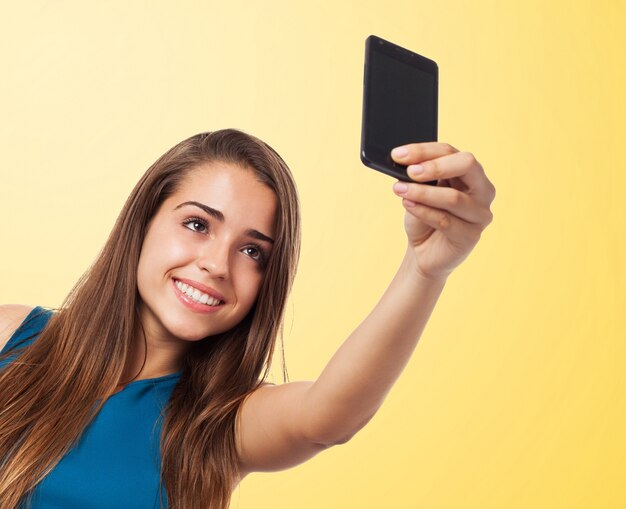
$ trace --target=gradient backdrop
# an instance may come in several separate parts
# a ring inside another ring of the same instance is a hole
[[[309,2],[126,1],[90,2],[56,0],[7,4],[0,18],[0,92],[2,156],[0,188],[0,236],[2,240],[0,302],[57,306],[102,246],[125,199],[140,175],[170,146],[197,132],[233,126],[263,138],[280,152],[295,173],[303,206],[303,256],[286,323],[286,355],[291,380],[315,379],[337,348],[377,301],[394,274],[404,250],[403,208],[392,190],[393,179],[361,166],[359,156],[364,40],[373,33],[436,60],[440,69],[440,140],[474,153],[497,188],[493,221],[470,257],[452,274],[413,357],[376,417],[354,439],[288,471],[249,475],[233,495],[233,509],[454,508],[616,508],[626,506],[625,292],[624,259],[626,252],[623,145],[626,132],[624,3],[618,2],[385,1]],[[273,380],[281,382],[277,364]]]

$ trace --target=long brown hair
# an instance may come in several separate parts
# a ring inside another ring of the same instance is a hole
[[[15,509],[79,439],[83,431],[120,384],[133,336],[140,326],[136,272],[141,248],[148,224],[163,201],[176,191],[188,172],[206,161],[225,161],[247,169],[276,193],[278,204],[274,245],[256,302],[246,317],[230,330],[193,344],[184,358],[181,377],[172,392],[165,414],[161,439],[162,477],[171,509],[224,509],[228,507],[232,491],[238,480],[238,461],[235,442],[235,423],[242,401],[267,379],[278,336],[281,340],[283,378],[287,378],[282,347],[282,325],[285,306],[295,275],[300,248],[300,212],[295,183],[287,165],[269,145],[255,137],[234,128],[196,134],[171,148],[148,169],[130,194],[101,253],[75,286],[33,344],[20,350],[19,357],[0,371],[0,508]],[[13,348],[1,358],[16,354]]]

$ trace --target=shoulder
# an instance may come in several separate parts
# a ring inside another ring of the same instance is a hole
[[[34,308],[33,306],[9,304],[5,305],[0,305],[0,350],[2,350],[13,334],[28,315]]]

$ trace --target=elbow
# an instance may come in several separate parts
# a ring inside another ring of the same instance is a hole
[[[356,434],[359,431],[355,431],[357,432],[354,432],[339,438],[339,439],[333,441],[331,445],[334,446],[338,445],[342,445],[346,443],[352,439]]]
[[[325,448],[328,448],[344,444],[353,438],[356,432],[344,435],[339,435],[336,437],[323,437],[312,440],[312,442],[316,444]]]
[[[349,429],[344,427],[334,426],[331,429],[324,432],[319,432],[314,434],[314,442],[327,448],[338,445],[343,445],[349,441],[372,419],[373,415],[363,420],[357,425]]]

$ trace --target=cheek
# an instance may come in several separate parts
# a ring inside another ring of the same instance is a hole
[[[153,265],[155,261],[155,257],[151,253],[147,242],[145,241],[140,254],[137,271],[137,284],[139,292],[143,295],[146,289],[150,287],[150,276],[155,273]]]
[[[153,232],[153,234],[146,237],[140,257],[140,266],[155,272],[161,273],[188,262],[194,256],[190,245],[185,243],[182,239],[166,232],[159,234],[159,232]]]
[[[245,302],[248,309],[252,306],[257,299],[260,291],[263,280],[263,275],[255,271],[254,272],[250,271],[242,281],[240,285],[240,293],[242,302]]]

